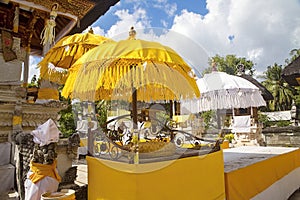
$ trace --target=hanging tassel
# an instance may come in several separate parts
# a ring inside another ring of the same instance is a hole
[[[55,35],[55,28],[56,24],[55,20],[57,16],[58,4],[56,3],[52,6],[50,14],[50,18],[46,21],[46,24],[43,30],[42,31],[40,36],[41,40],[41,44],[46,45],[46,44],[50,44],[50,45],[54,43]]]
[[[16,7],[15,10],[13,22],[13,32],[18,33],[19,23],[19,7]]]

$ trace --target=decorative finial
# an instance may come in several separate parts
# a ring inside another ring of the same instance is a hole
[[[212,72],[214,72],[218,71],[216,62],[213,60],[212,61]]]
[[[245,74],[245,68],[243,64],[239,63],[237,66],[237,75],[241,75]]]
[[[94,34],[94,32],[91,26],[88,32],[89,33]]]
[[[135,38],[136,34],[136,30],[135,32],[134,27],[131,27],[130,31],[129,32],[129,38],[127,39],[132,39],[133,40],[137,38]]]

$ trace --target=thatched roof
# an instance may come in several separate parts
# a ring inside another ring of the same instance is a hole
[[[2,30],[10,32],[14,37],[21,38],[21,47],[30,47],[30,55],[43,56],[43,47],[40,36],[45,26],[45,22],[49,19],[49,15],[52,7],[55,2],[59,3],[57,14],[55,21],[56,24],[55,29],[56,42],[64,36],[76,33],[80,33],[97,20],[101,16],[105,14],[111,6],[115,5],[120,0],[84,0],[76,1],[62,0],[58,1],[48,0],[24,0],[20,1],[10,0],[0,1],[0,35]],[[16,10],[18,10],[17,20],[19,18],[18,29],[14,31],[14,23],[13,23]]]
[[[289,85],[294,86],[298,86],[300,85],[298,81],[297,82],[297,78],[300,78],[300,56],[299,56],[287,66],[283,69],[282,76],[282,77]]]
[[[259,82],[251,76],[246,74],[243,74],[239,76],[249,81],[259,88],[262,93],[262,95],[265,101],[275,100],[274,99],[274,98],[270,91],[269,91]]]
[[[82,32],[84,30],[93,23],[100,17],[106,13],[110,8],[112,6],[119,2],[121,0],[100,0],[102,1],[96,0],[91,0],[96,4],[80,21],[80,27],[75,27],[71,30],[69,34],[71,35],[73,34]]]

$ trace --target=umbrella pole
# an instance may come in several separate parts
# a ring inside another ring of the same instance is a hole
[[[174,118],[173,117],[173,101],[172,100],[168,101],[170,102],[170,119]]]
[[[133,151],[134,155],[133,162],[135,164],[139,164],[139,152],[138,148],[139,134],[138,126],[137,125],[138,121],[137,114],[138,116],[137,109],[137,91],[134,87],[133,89],[132,94],[132,111],[133,129]]]
[[[133,129],[137,129],[138,128],[137,125],[137,120],[138,122],[137,117],[138,113],[137,112],[137,91],[134,87],[132,95],[132,115],[133,125]]]
[[[91,105],[89,104],[91,103],[87,102],[84,104],[84,108],[85,112],[84,111],[87,121],[88,125],[87,130],[88,142],[87,144],[88,148],[88,156],[94,156],[94,150],[93,152],[94,146],[94,139],[92,131],[92,125],[91,110],[89,109]]]
[[[217,109],[217,128],[220,129],[221,129],[221,120],[220,113],[221,113],[219,109]]]

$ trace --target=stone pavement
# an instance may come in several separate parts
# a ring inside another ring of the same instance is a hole
[[[73,164],[73,166],[77,166],[77,177],[75,183],[76,184],[80,186],[86,185],[88,184],[88,180],[87,165],[85,161],[86,160],[79,160],[79,161]]]
[[[17,192],[15,191],[11,191],[7,193],[0,194],[0,200],[19,200],[19,196]]]

